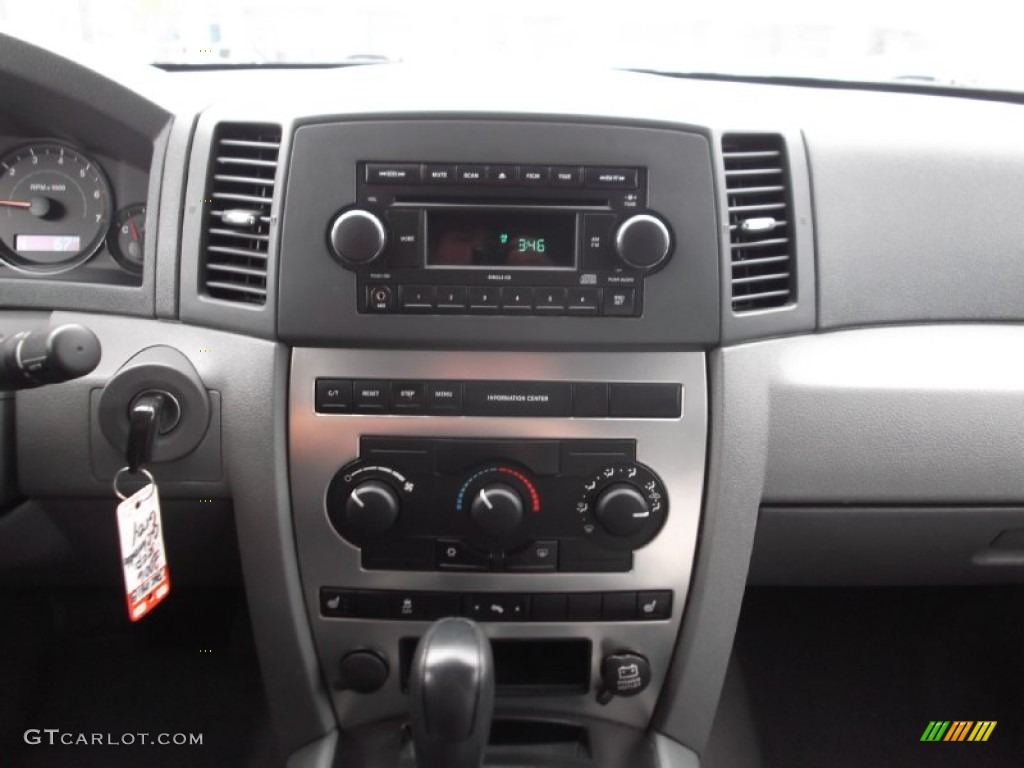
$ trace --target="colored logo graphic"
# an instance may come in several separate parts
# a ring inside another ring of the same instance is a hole
[[[923,742],[934,742],[938,741],[957,742],[969,741],[974,742],[988,741],[998,721],[930,721],[920,739]]]

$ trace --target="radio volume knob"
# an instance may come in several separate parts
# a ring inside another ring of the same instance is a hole
[[[637,214],[625,220],[616,231],[614,241],[616,253],[621,260],[629,266],[643,270],[655,269],[669,257],[672,246],[671,234],[667,225],[660,219],[650,214]]]
[[[329,233],[329,243],[334,255],[346,266],[354,267],[368,264],[376,259],[383,251],[387,243],[387,232],[379,217],[368,211],[360,209],[349,209],[338,214],[332,222]]]

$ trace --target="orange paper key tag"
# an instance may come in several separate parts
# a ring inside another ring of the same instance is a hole
[[[155,483],[149,483],[117,506],[117,514],[121,556],[129,618],[134,622],[138,621],[150,611],[170,593],[170,582],[164,542],[158,493]]]

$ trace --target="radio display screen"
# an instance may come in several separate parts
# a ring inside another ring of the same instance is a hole
[[[576,265],[576,214],[569,212],[533,212],[447,209],[428,212],[427,221],[428,242],[427,267],[439,268],[498,269],[574,269]]]

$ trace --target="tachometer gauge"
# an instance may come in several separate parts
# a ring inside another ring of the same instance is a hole
[[[108,246],[115,259],[124,267],[129,270],[137,273],[142,272],[145,236],[145,224],[146,206],[140,203],[128,206],[118,211],[114,218],[113,224],[108,242]]]
[[[57,273],[76,267],[91,257],[101,245],[109,227],[112,210],[110,187],[99,165],[80,151],[59,143],[49,142],[29,145],[16,150],[0,160],[0,260],[16,270],[37,273]]]

